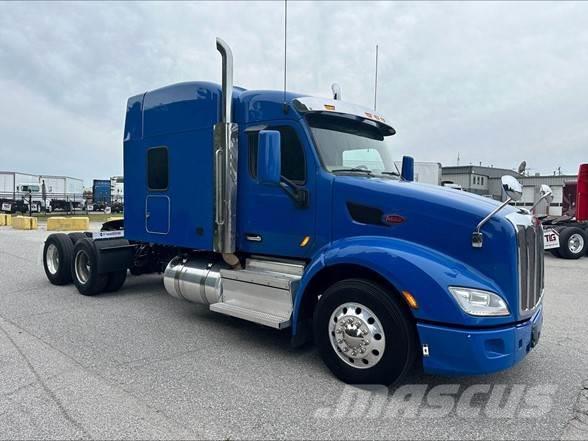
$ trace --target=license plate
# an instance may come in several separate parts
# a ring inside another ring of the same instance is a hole
[[[11,204],[7,203],[2,203],[2,211],[11,211]]]
[[[544,231],[544,249],[546,250],[550,249],[559,248],[560,244],[559,243],[559,234],[556,230],[548,229]]]

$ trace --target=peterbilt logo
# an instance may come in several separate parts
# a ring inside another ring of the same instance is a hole
[[[396,214],[384,214],[381,219],[384,224],[391,225],[396,225],[405,222],[405,218],[403,216]]]

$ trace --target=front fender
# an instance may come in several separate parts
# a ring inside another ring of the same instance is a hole
[[[417,320],[464,326],[494,326],[513,322],[513,316],[495,317],[475,317],[464,313],[448,290],[448,286],[463,286],[492,291],[502,296],[509,306],[509,310],[513,312],[513,305],[508,304],[507,298],[493,281],[481,273],[462,262],[424,246],[400,239],[377,236],[359,236],[335,241],[319,250],[305,271],[295,297],[293,315],[293,331],[295,335],[301,302],[305,295],[313,295],[305,290],[313,278],[327,267],[342,264],[358,265],[376,272],[390,282],[399,292],[406,291],[410,292],[418,302],[419,308],[412,311]]]

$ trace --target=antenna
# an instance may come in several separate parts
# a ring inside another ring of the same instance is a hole
[[[284,63],[283,96],[283,107],[284,113],[288,113],[288,106],[286,100],[287,73],[287,0],[284,0]]]
[[[377,92],[378,72],[378,46],[376,43],[375,56],[375,73],[374,94],[374,112],[377,108]]]
[[[341,100],[341,89],[338,83],[332,83],[331,88],[333,95],[333,99],[336,100]]]

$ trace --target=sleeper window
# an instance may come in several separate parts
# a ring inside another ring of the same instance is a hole
[[[166,190],[168,187],[168,149],[165,147],[156,147],[148,150],[147,166],[148,182],[148,188],[151,190]]]

